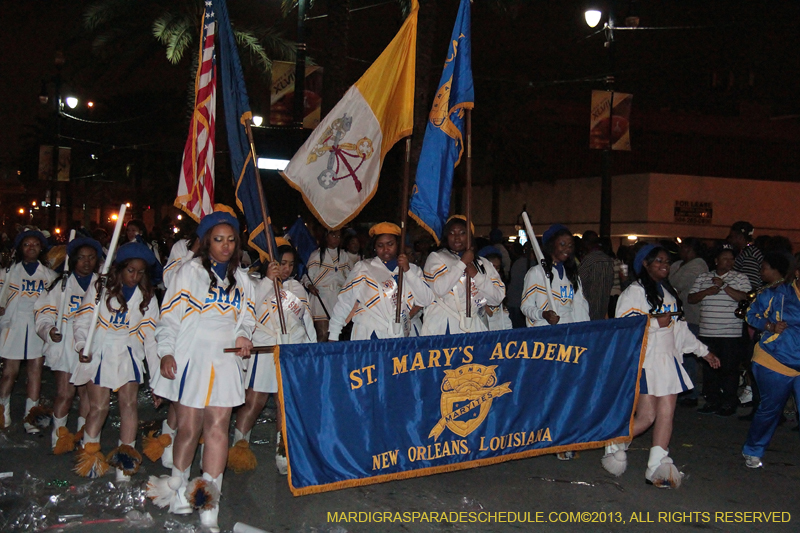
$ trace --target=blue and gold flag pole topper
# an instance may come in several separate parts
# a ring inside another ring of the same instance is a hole
[[[545,289],[550,310],[557,314],[555,305],[552,293],[550,279],[546,272],[546,265],[543,253],[539,245],[534,232],[528,215],[526,211],[522,211],[522,216],[526,229],[527,234],[536,258],[539,263],[545,271]]]
[[[429,115],[416,175],[416,180],[411,199],[409,215],[421,226],[428,231],[438,245],[445,222],[450,214],[450,204],[454,171],[464,154],[465,112],[474,107],[474,89],[471,67],[470,0],[462,0],[458,12],[438,89]]]
[[[249,101],[225,0],[213,0],[219,24],[218,37],[220,41],[220,55],[222,88],[225,110],[226,127],[233,175],[238,177],[236,189],[236,199],[239,209],[244,213],[250,234],[248,241],[251,246],[258,251],[262,263],[270,258],[275,261],[275,244],[266,202],[256,163],[256,155],[251,127],[252,115],[249,106]],[[275,283],[276,300],[282,335],[287,333],[280,296],[279,283],[276,278]]]

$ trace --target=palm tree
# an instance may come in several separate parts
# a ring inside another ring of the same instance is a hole
[[[190,46],[196,59],[198,47],[194,45],[199,37],[199,28],[204,8],[203,0],[101,0],[87,8],[84,14],[84,27],[95,35],[92,45],[94,51],[102,56],[112,54],[129,55],[137,51],[137,47],[130,45],[142,42],[146,35],[165,46],[167,59],[174,64],[180,64]],[[232,22],[234,35],[241,55],[245,57],[265,75],[271,74],[272,59],[290,61],[295,59],[296,48],[294,43],[283,38],[274,27],[243,28]]]

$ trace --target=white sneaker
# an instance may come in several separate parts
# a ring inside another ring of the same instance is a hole
[[[38,434],[42,431],[41,430],[40,428],[34,425],[33,425],[26,422],[23,425],[25,430],[27,434],[33,435]]]
[[[193,509],[186,497],[186,485],[181,484],[178,488],[176,493],[169,506],[169,512],[178,515],[185,515],[192,514]],[[170,481],[170,486],[174,484],[173,477]],[[178,483],[180,483],[180,478],[178,478]]]
[[[278,453],[277,452],[275,458],[277,470],[280,475],[288,475],[288,461],[286,457]]]
[[[556,454],[558,460],[563,461],[569,461],[574,459],[578,457],[578,453],[574,451],[568,451],[564,452],[560,452]]]
[[[200,521],[202,526],[206,528],[213,533],[219,533],[220,529],[218,525],[218,519],[219,507],[218,505],[213,508],[209,510],[205,510],[200,512]]]
[[[763,467],[763,464],[760,457],[753,456],[747,455],[743,453],[743,457],[745,458],[746,465],[748,468],[755,469]]]

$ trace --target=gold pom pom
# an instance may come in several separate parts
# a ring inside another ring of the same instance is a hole
[[[100,443],[86,443],[84,447],[80,449],[76,455],[76,463],[73,471],[80,476],[90,478],[96,478],[104,475],[109,471],[109,466],[105,456],[100,450]]]
[[[256,469],[257,464],[257,460],[254,454],[249,448],[249,444],[246,440],[242,439],[234,444],[229,450],[227,462],[227,467],[238,474]]]
[[[172,444],[172,437],[166,434],[162,434],[157,437],[154,436],[156,431],[154,430],[149,432],[147,436],[143,437],[142,441],[143,453],[153,462],[158,461],[162,456],[164,452],[164,449]]]
[[[107,461],[110,467],[121,469],[126,476],[130,476],[134,474],[139,470],[142,460],[141,454],[132,447],[122,443],[120,446],[107,455]]]
[[[76,443],[75,435],[71,434],[66,427],[63,426],[58,428],[57,433],[57,441],[53,451],[54,455],[59,455],[71,452],[75,449]]]

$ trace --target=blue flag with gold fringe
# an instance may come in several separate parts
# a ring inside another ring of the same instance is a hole
[[[464,152],[465,109],[472,109],[474,105],[474,88],[471,68],[470,9],[470,0],[462,0],[452,35],[447,57],[426,128],[408,214],[430,233],[438,244],[444,224],[449,216],[453,174]]]
[[[457,470],[561,451],[599,448],[608,443],[630,442],[646,341],[648,316],[638,316],[619,319],[469,334],[299,345],[287,344],[276,347],[276,363],[289,467],[289,485],[294,496]]]
[[[236,186],[235,192],[237,205],[245,216],[249,233],[248,244],[259,253],[259,257],[263,262],[268,256],[267,238],[274,244],[274,237],[270,223],[268,207],[264,205],[267,215],[267,232],[265,232],[256,180],[259,175],[251,150],[244,123],[252,117],[246,87],[225,0],[212,0],[219,25],[218,31],[221,91],[223,95],[225,120],[233,175]]]

